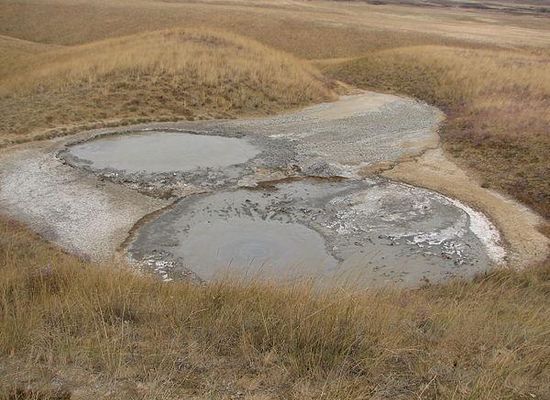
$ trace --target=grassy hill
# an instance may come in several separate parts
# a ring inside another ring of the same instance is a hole
[[[47,128],[120,119],[130,122],[165,119],[224,118],[236,116],[272,113],[334,98],[327,82],[314,67],[289,55],[267,47],[255,41],[232,34],[212,31],[176,29],[165,31],[140,34],[75,46],[33,52],[34,56],[29,55],[23,48],[12,63],[4,66],[0,81],[0,113],[4,116],[0,121],[0,136],[2,141],[19,141],[43,132]],[[12,43],[0,41],[0,46],[7,51]]]

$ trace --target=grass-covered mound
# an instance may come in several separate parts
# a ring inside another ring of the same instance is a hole
[[[5,67],[0,82],[0,134],[4,141],[17,139],[19,134],[28,136],[43,129],[65,125],[117,119],[133,119],[137,120],[220,117],[271,113],[333,98],[326,83],[314,68],[292,56],[265,46],[253,40],[226,33],[177,29],[129,36],[43,52],[13,67],[11,72]]]

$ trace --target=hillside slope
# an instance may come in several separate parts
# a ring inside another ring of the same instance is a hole
[[[167,119],[219,118],[262,113],[272,113],[308,104],[332,99],[332,92],[319,73],[310,65],[284,53],[271,49],[252,40],[226,33],[176,29],[135,35],[43,52],[6,72],[0,82],[0,113],[5,116],[0,120],[0,134],[4,142],[24,139],[43,129],[57,126],[115,119],[124,119],[136,122],[150,118]]]
[[[546,218],[550,217],[550,163],[546,154],[550,146],[550,137],[548,129],[550,125],[550,56],[546,51],[535,52],[460,48],[443,46],[406,46],[375,52],[367,56],[338,63],[324,63],[323,71],[332,77],[360,87],[406,94],[438,106],[446,112],[448,118],[441,132],[444,149],[469,170],[475,172],[484,186],[502,190],[534,208]]]
[[[550,353],[548,323],[550,316],[550,264],[519,273],[508,270],[495,271],[472,281],[459,281],[413,290],[318,290],[304,282],[286,286],[268,283],[227,281],[201,286],[183,282],[167,284],[109,265],[103,267],[78,260],[43,242],[18,225],[0,220],[0,398],[15,399],[131,399],[348,399],[545,399],[550,397]]]

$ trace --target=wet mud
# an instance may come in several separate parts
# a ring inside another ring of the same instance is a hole
[[[407,185],[372,174],[366,179],[364,171],[382,164],[399,164],[437,146],[437,128],[443,115],[433,107],[405,98],[368,92],[284,115],[254,119],[163,123],[88,132],[72,138],[58,140],[39,149],[12,153],[0,172],[0,202],[8,213],[37,226],[38,230],[55,232],[49,237],[76,252],[102,259],[121,252],[137,267],[166,281],[181,279],[203,282],[229,275],[282,280],[305,278],[322,282],[374,286],[393,284],[408,286],[426,282],[436,282],[455,277],[467,277],[507,260],[499,232],[485,215],[460,202],[429,190]],[[43,195],[33,198],[33,209],[21,197],[38,185]],[[84,192],[89,200],[97,198],[92,214],[80,199]],[[38,155],[48,162],[40,164],[29,162]],[[61,209],[74,210],[75,215],[59,213]],[[120,212],[126,203],[133,213]],[[102,200],[108,187],[109,197]],[[103,241],[100,230],[107,232]],[[42,176],[65,178],[46,179]]]
[[[122,170],[128,173],[163,173],[177,171],[190,171],[198,168],[211,167],[221,168],[245,162],[257,155],[258,151],[255,147],[246,141],[236,138],[207,135],[197,135],[179,132],[160,132],[155,134],[147,133],[139,133],[124,135],[114,135],[98,140],[89,141],[73,146],[70,151],[73,156],[97,170],[106,169]]]
[[[486,242],[472,231],[473,224],[486,224],[486,229],[495,230],[488,220],[479,221],[451,200],[433,192],[380,179],[333,181],[306,179],[280,183],[270,190],[252,190],[244,188],[193,196],[180,202],[168,212],[141,228],[129,251],[132,258],[140,260],[160,251],[178,261],[170,271],[162,270],[163,279],[173,279],[172,275],[193,271],[201,280],[210,280],[233,274],[256,277],[284,279],[307,278],[330,282],[350,282],[377,285],[393,284],[410,285],[423,281],[435,282],[458,276],[466,277],[486,269],[493,262],[488,255],[488,247],[499,244]]]

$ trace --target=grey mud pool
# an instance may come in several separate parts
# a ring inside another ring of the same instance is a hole
[[[175,207],[141,229],[128,251],[135,260],[145,260],[165,279],[175,279],[192,273],[201,280],[209,280],[237,273],[245,276],[283,279],[308,278],[368,285],[381,285],[389,282],[409,285],[424,281],[437,281],[456,276],[470,276],[485,269],[501,255],[494,236],[487,240],[486,231],[496,234],[489,222],[473,211],[436,193],[380,179],[367,180],[324,181],[308,179],[281,183],[266,190],[244,188],[192,196],[178,203]]]
[[[340,282],[366,286],[393,284],[408,286],[473,275],[503,262],[507,258],[499,232],[485,215],[464,204],[433,191],[362,173],[365,168],[417,156],[437,142],[437,127],[443,116],[437,109],[410,99],[368,92],[281,116],[258,119],[166,123],[92,132],[71,140],[63,140],[33,157],[34,163],[23,163],[21,155],[1,176],[0,204],[41,232],[72,251],[98,259],[120,251],[137,267],[167,280],[211,281],[230,275],[276,280],[313,279],[330,284]]]
[[[255,147],[245,141],[234,138],[215,136],[195,135],[187,133],[161,132],[154,134],[146,133],[125,136],[121,135],[107,137],[102,140],[89,141],[71,149],[71,154],[82,160],[87,160],[94,169],[111,169],[134,173],[143,171],[154,172],[189,171],[203,167],[225,167],[244,162],[256,155],[257,151]]]

